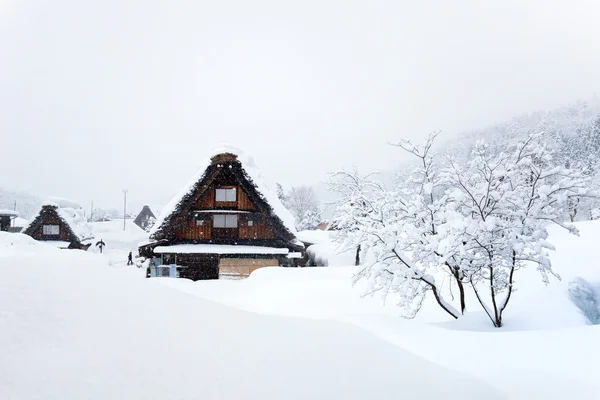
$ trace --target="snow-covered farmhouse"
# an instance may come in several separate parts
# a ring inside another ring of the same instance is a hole
[[[23,229],[22,233],[26,234],[39,241],[43,241],[60,248],[71,249],[78,249],[87,250],[91,244],[91,235],[81,209],[70,207],[63,207],[59,204],[54,202],[47,202],[42,205],[40,209]]]
[[[201,170],[183,190],[166,206],[150,233],[150,242],[139,245],[140,256],[150,258],[149,276],[177,276],[196,280],[225,278],[244,278],[258,268],[269,266],[296,266],[296,261],[304,256],[304,247],[295,237],[294,219],[274,193],[269,190],[251,159],[245,159],[238,150],[227,149],[218,151],[207,162],[206,169]]]
[[[0,231],[11,231],[11,221],[19,216],[18,212],[11,210],[6,210],[0,209]]]
[[[135,219],[134,218],[134,223],[141,228],[145,230],[152,226],[152,225],[156,220],[156,216],[148,205],[144,205],[142,209]]]

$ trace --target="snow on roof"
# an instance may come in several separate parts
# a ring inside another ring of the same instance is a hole
[[[26,224],[22,228],[21,232],[25,232],[37,218],[40,214],[44,207],[51,207],[55,208],[58,215],[63,221],[64,223],[68,225],[79,241],[83,241],[92,237],[91,229],[84,216],[84,212],[81,207],[77,208],[68,207],[68,205],[76,205],[78,204],[65,199],[55,198],[55,197],[42,203],[41,207],[38,210]],[[52,200],[66,200],[61,203],[66,207],[60,207],[60,203]]]
[[[17,217],[19,216],[19,213],[13,210],[5,209],[0,209],[0,216],[4,216]]]
[[[61,218],[67,222],[80,241],[83,241],[92,237],[91,228],[86,220],[82,209],[64,208],[58,208],[58,213]]]
[[[326,243],[330,242],[331,239],[328,231],[316,230],[304,230],[297,233],[297,239],[305,243],[315,244]]]
[[[257,192],[272,209],[275,216],[279,218],[285,227],[291,234],[296,235],[295,222],[294,218],[281,202],[274,191],[272,191],[267,183],[259,169],[257,168],[253,158],[245,154],[239,149],[229,145],[225,145],[214,150],[195,175],[189,180],[188,184],[181,189],[162,210],[161,214],[150,232],[150,236],[154,235],[168,218],[175,212],[179,204],[183,198],[194,190],[197,183],[204,179],[207,169],[212,163],[212,158],[222,154],[230,154],[235,155],[241,164],[246,176],[250,183],[254,184]]]
[[[206,210],[194,210],[195,213],[205,213],[226,214],[248,214],[251,212],[249,211],[241,210],[237,210],[217,209],[208,209]]]
[[[145,204],[145,206],[148,206],[152,212],[156,217],[159,217],[162,213],[163,208],[164,210],[164,206],[161,205]]]
[[[63,249],[67,249],[70,245],[70,242],[62,241],[44,241],[45,244],[53,246],[59,248]]]
[[[50,202],[52,205],[56,205],[61,208],[66,208],[81,209],[83,208],[81,204],[75,201],[61,197],[49,196],[46,203]]]
[[[285,248],[280,248],[256,246],[234,245],[202,244],[178,244],[180,245],[164,246],[158,246],[154,249],[154,253],[159,254],[171,254],[175,253],[182,254],[266,254],[279,254],[286,255],[289,253],[289,249]]]

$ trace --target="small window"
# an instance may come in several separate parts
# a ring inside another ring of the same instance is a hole
[[[46,235],[59,235],[60,233],[60,226],[58,225],[43,225],[43,234]]]
[[[216,191],[215,198],[217,202],[236,202],[237,198],[236,197],[236,188],[217,188]]]
[[[214,215],[214,217],[213,224],[214,228],[237,228],[238,226],[238,216],[236,215]]]
[[[196,220],[196,225],[199,226],[203,226],[204,222],[204,220]]]
[[[253,220],[248,220],[247,222],[247,226],[250,227],[254,226],[253,225]]]

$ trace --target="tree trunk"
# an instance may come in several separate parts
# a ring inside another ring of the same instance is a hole
[[[466,309],[465,292],[463,282],[459,279],[457,277],[456,282],[457,280],[457,285],[459,289],[460,311],[463,316]]]

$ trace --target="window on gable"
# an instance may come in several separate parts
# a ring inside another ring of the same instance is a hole
[[[46,235],[59,235],[60,233],[60,226],[58,225],[43,225],[43,234]]]
[[[216,214],[213,218],[213,227],[216,228],[237,228],[238,226],[238,216],[236,215],[224,215]]]
[[[247,222],[247,226],[250,227],[254,226],[253,225],[253,220],[248,220]]]
[[[216,191],[215,196],[215,200],[218,202],[235,202],[237,201],[236,192],[236,188],[217,188]]]

